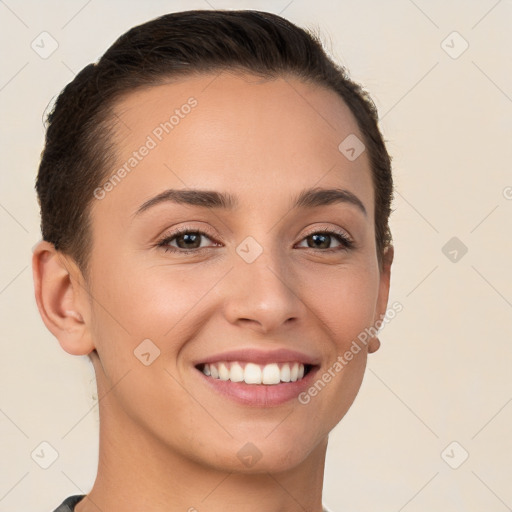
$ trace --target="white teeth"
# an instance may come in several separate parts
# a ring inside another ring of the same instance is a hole
[[[230,377],[229,377],[232,382],[240,382],[244,381],[244,369],[237,363],[235,363],[231,365],[230,373]]]
[[[228,380],[230,375],[230,372],[228,368],[224,363],[220,363],[218,368],[219,378],[222,380]]]
[[[286,364],[282,366],[280,377],[283,382],[290,382],[291,378],[290,366],[287,364]]]
[[[246,384],[262,384],[262,373],[260,367],[257,365],[252,363],[248,363],[245,368],[244,373],[244,380]]]
[[[229,380],[233,382],[244,382],[247,384],[256,384],[273,385],[282,382],[294,382],[303,378],[305,372],[305,368],[304,364],[295,362],[285,363],[284,364],[272,363],[265,365],[260,365],[252,363],[228,362],[220,362],[216,363],[205,364],[202,371],[206,375],[216,379],[224,380]]]
[[[297,380],[298,376],[298,365],[293,365],[291,368],[290,376],[290,380],[293,382],[295,382]]]
[[[269,364],[264,367],[262,373],[262,381],[266,384],[278,384],[280,381],[280,371],[278,365],[274,363],[275,364]]]

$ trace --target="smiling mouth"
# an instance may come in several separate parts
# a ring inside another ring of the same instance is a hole
[[[244,361],[220,361],[215,363],[204,363],[196,365],[196,368],[208,377],[218,380],[229,381],[236,383],[244,383],[250,385],[273,385],[294,382],[302,380],[315,366],[292,361],[283,363],[258,364]]]

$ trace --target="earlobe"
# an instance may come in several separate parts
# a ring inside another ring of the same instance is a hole
[[[378,337],[373,337],[368,344],[368,353],[370,354],[376,352],[380,347],[381,343]]]
[[[42,240],[36,246],[33,253],[32,262],[35,296],[36,302],[42,319],[46,326],[58,340],[64,350],[70,354],[79,355],[88,354],[95,348],[91,339],[87,323],[83,320],[87,315],[88,301],[83,299],[86,292],[78,283],[80,273],[77,267],[67,258],[57,251],[51,243]]]

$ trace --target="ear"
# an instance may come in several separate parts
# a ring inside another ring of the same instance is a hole
[[[55,249],[54,245],[45,241],[41,241],[34,248],[32,260],[32,265],[35,295],[36,302],[42,319],[46,326],[57,339],[64,350],[72,355],[84,355],[89,353],[95,348],[92,342],[86,319],[90,318],[90,303],[82,275],[74,261]]]
[[[380,273],[380,277],[379,288],[376,311],[376,316],[374,319],[374,324],[383,318],[386,312],[388,302],[390,283],[391,266],[394,258],[394,247],[390,245],[385,248],[382,259],[382,269]],[[380,346],[380,341],[377,337],[373,337],[368,346],[368,353],[376,352]]]

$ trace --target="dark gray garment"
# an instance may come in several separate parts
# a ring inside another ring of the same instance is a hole
[[[74,495],[65,499],[64,502],[53,512],[73,512],[76,504],[86,495]]]

